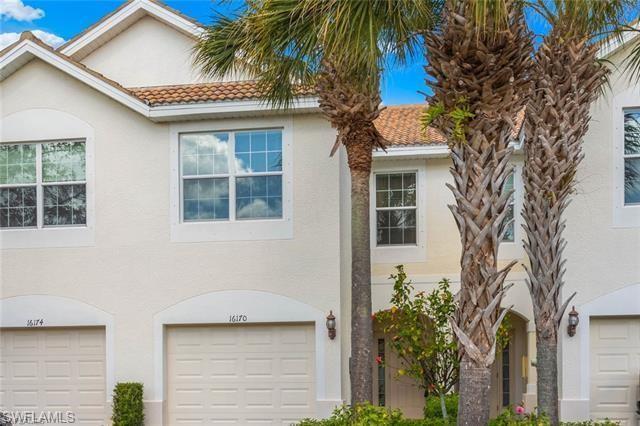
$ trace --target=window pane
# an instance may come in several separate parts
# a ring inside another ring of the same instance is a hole
[[[514,222],[508,223],[514,219],[514,207],[515,201],[514,194],[512,194],[509,204],[507,207],[508,211],[505,217],[504,221],[505,231],[503,235],[502,242],[515,242],[515,226]],[[504,182],[503,191],[509,191],[514,189],[514,173]]]
[[[81,225],[86,224],[86,185],[82,184],[76,185],[49,185],[43,187],[43,226],[49,226],[72,225]]]
[[[56,142],[50,143],[42,144],[42,154],[43,182],[49,182],[81,181],[85,180],[85,146],[84,142]]]
[[[251,173],[274,172],[282,171],[282,152],[281,131],[255,131],[253,132],[238,132],[235,136],[235,161],[236,171],[240,173]]]
[[[267,151],[273,151],[280,152],[282,149],[282,131],[267,131]]]
[[[267,155],[267,171],[281,171],[282,169],[282,153],[280,152],[268,152]]]
[[[377,212],[377,245],[401,245],[416,244],[417,240],[416,233],[417,226],[416,221],[416,209],[408,209],[406,210],[383,210]]]
[[[35,158],[36,146],[32,144],[20,144],[18,145],[0,145],[0,184],[14,184],[35,183],[36,179]]]
[[[625,204],[640,204],[640,158],[631,158],[629,159],[625,159],[624,176],[624,187],[625,191],[624,196],[624,200]]]
[[[36,210],[36,186],[32,187],[4,188],[0,189],[0,227],[4,228],[11,227],[33,227],[37,225]]]
[[[251,152],[266,152],[266,132],[262,131],[251,132]]]
[[[640,112],[627,112],[624,116],[624,151],[625,155],[636,154],[640,154]]]
[[[375,183],[376,185],[376,207],[416,207],[416,173],[396,173],[394,174],[377,174]]]
[[[236,180],[236,218],[241,219],[272,218],[277,218],[282,217],[282,176],[268,176],[238,177]]]
[[[512,173],[506,180],[503,189],[505,191],[509,191],[513,189],[514,187],[514,174]]]
[[[387,174],[377,174],[376,177],[376,190],[380,191],[383,190],[387,190],[388,188],[389,175]]]
[[[228,178],[205,178],[201,179],[185,179],[183,182],[183,221],[212,220],[220,220],[229,218],[229,183]]]
[[[180,144],[182,167],[182,176],[228,174],[228,134],[224,133],[198,133],[196,134],[182,134],[180,137]]]
[[[251,152],[250,146],[251,136],[251,132],[239,132],[235,134],[235,153],[247,153]]]
[[[514,217],[514,206],[515,205],[511,204],[507,207],[508,211],[504,221],[504,225],[506,230],[501,241],[506,242],[514,242],[515,238],[515,225],[513,221]]]

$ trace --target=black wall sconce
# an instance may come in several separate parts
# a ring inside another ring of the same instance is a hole
[[[331,310],[329,314],[326,318],[326,326],[328,330],[328,335],[331,340],[335,339],[336,335],[336,319]]]
[[[569,336],[572,337],[576,334],[576,330],[577,326],[579,323],[579,315],[577,311],[575,310],[575,306],[573,306],[571,311],[568,314],[569,318],[568,319],[568,324],[567,331]]]

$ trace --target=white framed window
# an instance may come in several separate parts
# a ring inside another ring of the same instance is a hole
[[[291,118],[262,118],[249,120],[236,119],[173,124],[170,129],[172,174],[171,197],[171,241],[182,242],[279,239],[292,238],[292,133]]]
[[[180,134],[182,201],[182,218],[183,222],[196,221],[222,221],[268,219],[282,219],[282,129],[268,129],[236,132],[209,132]]]
[[[505,226],[504,233],[502,239],[502,243],[511,243],[515,242],[515,202],[516,204],[515,190],[511,197],[507,206],[508,213],[505,217]],[[513,174],[512,173],[506,181],[504,187],[504,191],[509,191],[514,189],[515,173],[515,169]]]
[[[638,105],[638,89],[634,86],[613,97],[612,112],[613,131],[611,135],[613,142],[612,185],[614,189],[612,200],[613,220],[613,227],[627,228],[632,227],[640,227],[640,150],[639,143],[640,105]]]
[[[383,160],[375,162],[370,185],[371,197],[371,242],[372,262],[377,263],[414,262],[426,262],[426,160],[406,160]]]
[[[62,140],[64,141],[31,142],[0,145],[0,230],[23,229],[38,229],[54,227],[84,227],[87,223],[86,145],[84,140]]]
[[[513,193],[507,206],[508,211],[505,217],[505,230],[499,247],[498,258],[502,260],[508,260],[521,258],[525,258],[525,253],[521,243],[523,235],[521,212],[524,198],[524,191],[522,177],[523,160],[519,157],[514,160],[514,169],[512,174],[505,183],[504,190],[507,191],[513,189]]]
[[[404,171],[402,172],[391,172],[375,173],[375,192],[376,214],[375,218],[376,224],[376,246],[407,245],[415,245],[417,241],[417,171]]]
[[[623,158],[624,178],[623,186],[624,196],[623,198],[625,206],[640,206],[640,109],[638,110],[628,110],[624,112],[624,124],[623,131],[624,135]]]

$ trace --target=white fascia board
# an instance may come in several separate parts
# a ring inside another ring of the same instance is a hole
[[[198,26],[186,19],[170,11],[155,3],[144,0],[135,0],[123,8],[97,25],[81,37],[62,49],[60,52],[68,56],[72,56],[110,30],[110,29],[140,10],[144,10],[149,14],[167,23],[188,34],[198,37],[203,33],[204,29]]]
[[[449,155],[449,149],[447,145],[425,145],[421,146],[390,147],[385,150],[387,151],[379,150],[373,151],[373,157],[376,159],[392,158],[396,159],[405,158],[419,158],[423,157],[430,158],[443,158]]]
[[[444,144],[437,144],[432,145],[421,145],[394,147],[387,148],[386,151],[380,150],[373,151],[373,157],[377,159],[394,158],[392,159],[413,158],[444,158],[450,155],[450,150],[448,146]],[[510,145],[513,146],[516,153],[521,152],[523,145],[524,138],[522,134],[518,140],[511,141]]]
[[[640,21],[631,26],[635,30],[625,31],[620,38],[615,37],[608,40],[604,41],[598,52],[598,58],[604,59],[609,56],[634,39],[640,35]]]
[[[155,121],[165,121],[185,119],[194,116],[212,115],[221,116],[232,114],[240,114],[278,112],[274,108],[270,107],[266,102],[257,100],[247,100],[243,101],[228,101],[215,103],[169,105],[159,106],[150,108],[149,118]],[[313,97],[296,100],[290,108],[290,112],[296,113],[307,112],[319,112],[318,99]]]
[[[72,63],[60,57],[54,53],[32,42],[25,40],[0,60],[0,72],[7,66],[24,55],[31,55],[38,58],[95,89],[139,113],[148,116],[149,112],[149,107],[138,99],[120,90]]]

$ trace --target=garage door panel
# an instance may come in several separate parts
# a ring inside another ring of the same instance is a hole
[[[290,424],[304,417],[315,416],[315,344],[313,325],[252,325],[179,327],[169,328],[167,332],[167,370],[168,424]]]
[[[639,397],[640,347],[640,318],[597,318],[591,320],[591,357],[590,362],[591,376],[590,395],[591,417],[596,420],[609,419],[619,421],[621,425],[637,426],[638,422],[635,412],[636,401]]]
[[[2,347],[0,354],[0,386],[2,390],[0,397],[0,404],[3,409],[13,410],[44,411],[70,411],[76,414],[79,424],[104,424],[106,410],[104,329],[94,328],[64,328],[52,329],[43,328],[39,329],[0,329],[0,340]]]

